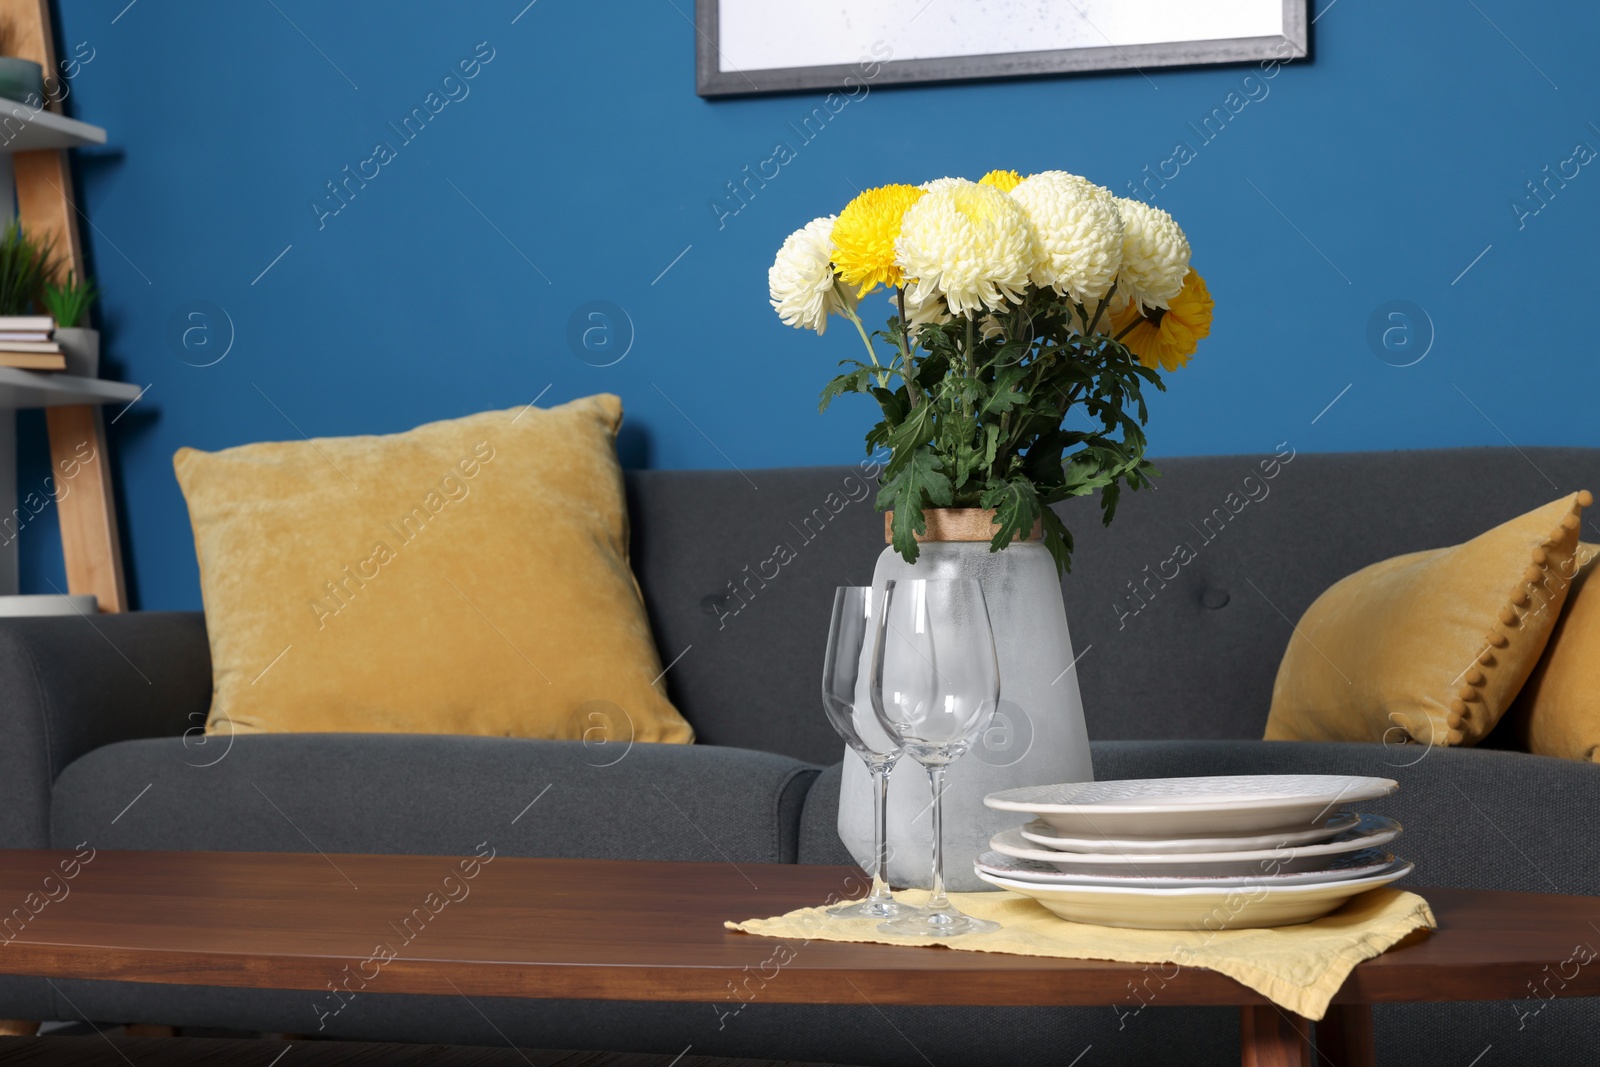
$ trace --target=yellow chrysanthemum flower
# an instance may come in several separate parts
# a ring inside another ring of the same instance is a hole
[[[903,274],[896,262],[895,242],[900,233],[904,213],[925,194],[925,190],[906,184],[893,184],[863,191],[847,205],[835,221],[832,233],[834,267],[844,284],[858,286],[857,298],[864,296],[880,284],[895,287],[905,284]]]
[[[979,184],[989,185],[1008,193],[1018,185],[1022,179],[1021,175],[1015,170],[1000,170],[996,169],[987,173],[979,180]]]
[[[1214,303],[1203,278],[1191,268],[1185,276],[1181,290],[1171,300],[1168,310],[1152,309],[1149,315],[1141,314],[1137,306],[1131,303],[1113,315],[1111,332],[1136,355],[1144,366],[1171,372],[1185,366],[1197,348],[1199,340],[1208,336],[1213,315]],[[1133,328],[1122,336],[1131,324]]]

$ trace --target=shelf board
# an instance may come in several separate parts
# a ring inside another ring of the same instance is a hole
[[[107,132],[102,128],[44,110],[37,110],[23,103],[0,99],[0,153],[49,149],[62,149],[87,145],[104,145],[107,140]]]
[[[130,403],[140,395],[142,388],[134,384],[95,378],[91,379],[54,372],[44,372],[0,367],[0,409],[18,409],[90,404]]]

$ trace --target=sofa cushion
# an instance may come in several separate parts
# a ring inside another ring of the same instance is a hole
[[[1399,556],[1368,566],[1334,584],[1311,605],[1295,628],[1277,674],[1265,737],[1270,740],[1415,742],[1438,745],[1476,744],[1489,734],[1520,691],[1547,644],[1572,584],[1582,508],[1593,501],[1587,490],[1551,502],[1455,546]]]
[[[403,433],[246,444],[214,453],[180,448],[173,461],[192,518],[216,685],[209,733],[339,731],[470,734],[570,740],[599,736],[650,742],[690,742],[693,732],[665,697],[662,669],[628,556],[628,522],[615,438],[623,413],[617,397],[602,393],[545,410],[528,406],[430,423]]]
[[[1572,583],[1566,603],[1543,656],[1508,715],[1514,732],[1528,752],[1600,763],[1600,581],[1592,577],[1597,570],[1593,562],[1600,553],[1600,545],[1582,544],[1577,559],[1582,566]]]
[[[744,862],[793,862],[801,805],[816,769],[786,757],[738,749],[637,744],[630,747],[517,739],[425,735],[279,734],[239,736],[228,749],[197,749],[177,738],[130,741],[104,746],[76,760],[58,777],[52,796],[51,841],[114,849],[273,851],[464,855],[485,839],[504,855]]]

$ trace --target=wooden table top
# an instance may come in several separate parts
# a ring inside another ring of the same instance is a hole
[[[1107,1005],[1143,974],[1140,965],[848,943],[780,941],[727,931],[721,923],[817,904],[860,880],[846,867],[493,858],[486,858],[242,853],[0,851],[0,973],[267,988],[657,1001],[973,1005]],[[1600,898],[1423,888],[1441,924],[1430,936],[1358,966],[1336,1000],[1347,1003],[1471,1000],[1600,995]],[[1263,999],[1219,973],[1187,967],[1161,985],[1161,1004],[1252,1005]]]

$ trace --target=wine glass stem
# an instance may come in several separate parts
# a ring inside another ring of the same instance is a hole
[[[887,881],[888,847],[886,835],[887,802],[890,777],[894,764],[891,762],[870,767],[874,782],[874,866],[872,874],[872,889],[868,900],[876,902],[885,902],[893,899]]]
[[[940,764],[927,767],[932,793],[931,822],[932,826],[932,886],[926,907],[936,910],[948,908],[949,904],[945,891],[943,879],[942,832],[942,795],[946,768]]]

